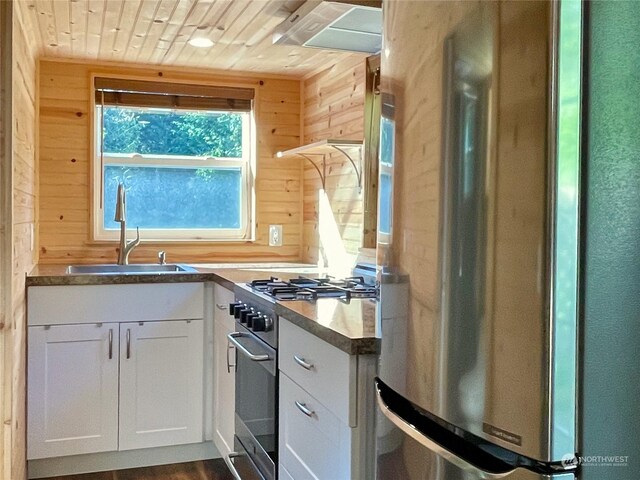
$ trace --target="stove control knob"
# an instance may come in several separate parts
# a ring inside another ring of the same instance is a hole
[[[235,309],[240,307],[243,304],[240,302],[229,303],[229,311],[230,315],[235,316]]]
[[[245,317],[251,310],[245,305],[235,309],[235,318],[240,320],[241,323],[245,323],[246,321]]]
[[[253,320],[253,331],[268,331],[272,330],[273,326],[273,322],[271,318],[266,315],[261,315]]]
[[[253,328],[254,323],[256,318],[259,317],[259,314],[254,311],[252,311],[252,312],[248,314],[246,318],[247,320],[247,328]]]

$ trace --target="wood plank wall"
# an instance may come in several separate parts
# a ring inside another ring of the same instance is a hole
[[[282,261],[299,261],[301,256],[302,216],[302,165],[297,160],[274,160],[275,151],[295,147],[300,144],[300,80],[281,77],[233,76],[180,69],[143,67],[114,64],[91,64],[66,61],[43,60],[40,64],[40,210],[40,245],[39,260],[41,264],[112,263],[117,259],[117,242],[92,242],[90,238],[90,134],[90,73],[128,75],[143,78],[194,82],[237,82],[254,85],[257,89],[256,121],[258,128],[257,151],[256,202],[257,229],[255,242],[193,243],[189,244],[143,243],[130,256],[131,262],[156,262],[158,250],[166,250],[168,262]],[[268,247],[268,224],[283,224],[284,244],[280,247]]]
[[[37,137],[36,133],[37,47],[30,34],[33,29],[28,15],[26,2],[12,2],[13,16],[12,67],[12,140],[13,186],[12,227],[13,233],[11,319],[4,324],[2,341],[4,342],[3,389],[2,403],[4,432],[3,444],[2,479],[20,480],[26,478],[26,397],[26,323],[25,274],[33,268],[37,261],[37,239],[31,238],[37,229],[37,170],[36,153]]]
[[[305,261],[331,265],[344,260],[343,248],[348,258],[355,258],[362,243],[363,219],[363,196],[357,188],[357,177],[349,161],[342,154],[331,155],[327,163],[326,198],[321,197],[322,184],[316,171],[309,162],[304,161],[304,220],[302,254]],[[304,144],[329,138],[356,140],[364,140],[364,109],[366,64],[363,55],[354,55],[348,59],[340,61],[329,68],[306,79],[303,85],[303,96]],[[323,213],[329,205],[335,224],[331,226],[331,215]]]

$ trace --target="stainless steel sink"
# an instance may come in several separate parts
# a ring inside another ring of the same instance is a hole
[[[72,265],[67,267],[66,274],[106,275],[137,274],[160,274],[183,273],[197,273],[196,269],[185,265],[171,264],[131,264],[127,265],[109,264],[101,265]]]

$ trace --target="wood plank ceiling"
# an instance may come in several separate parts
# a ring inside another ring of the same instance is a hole
[[[74,58],[89,61],[109,61],[142,64],[179,66],[210,69],[281,74],[301,77],[320,70],[354,54],[294,46],[273,45],[271,35],[276,26],[304,2],[297,0],[16,0],[28,2],[33,25],[37,27],[33,33],[46,57]],[[211,39],[215,44],[209,48],[196,48],[186,42],[199,36]]]

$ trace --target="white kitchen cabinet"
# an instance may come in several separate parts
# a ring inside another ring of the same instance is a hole
[[[375,411],[373,383],[376,367],[376,355],[349,355],[309,332],[280,317],[279,326],[279,478],[297,480],[368,480],[374,476],[373,439]]]
[[[102,324],[35,326],[28,328],[28,388],[27,455],[29,459],[43,458],[118,450],[118,372],[119,326],[116,322]]]
[[[235,299],[232,291],[216,284],[214,288],[214,396],[215,400],[213,406],[214,442],[223,457],[228,456],[233,450],[234,445],[235,415],[235,361],[236,355],[234,347],[228,344],[227,335],[235,330],[235,319],[229,315],[228,305]]]
[[[203,320],[183,320],[176,321],[121,323],[120,328],[120,386],[119,449],[124,450],[199,442],[203,441]]]
[[[204,426],[213,422],[204,405],[211,404],[211,380],[204,377],[205,348],[211,357],[212,327],[210,296],[204,296],[204,283],[107,285],[41,286],[28,288],[28,367],[27,457],[40,472],[53,467],[61,475],[73,472],[75,462],[64,459],[83,454],[81,470],[90,471],[102,469],[107,461],[123,468],[138,461],[138,457],[124,454],[124,450],[140,449],[141,458],[154,458],[154,447],[176,447],[165,451],[165,458],[187,459],[190,452],[213,451],[213,445],[205,447]]]

